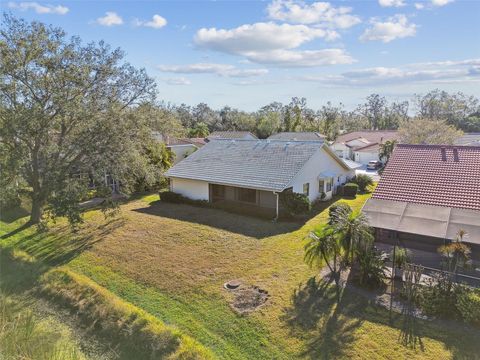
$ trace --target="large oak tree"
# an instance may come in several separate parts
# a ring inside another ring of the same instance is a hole
[[[135,116],[135,105],[153,101],[155,96],[155,83],[143,70],[139,70],[124,61],[124,53],[118,49],[113,50],[103,42],[83,45],[78,37],[67,38],[63,30],[37,22],[30,23],[7,14],[3,16],[0,34],[0,147],[1,184],[3,189],[27,191],[32,200],[31,223],[39,223],[45,208],[51,208],[54,214],[69,216],[70,221],[77,219],[78,202],[85,193],[88,179],[85,175],[92,176],[101,184],[105,174],[111,175],[122,182],[127,189],[132,183],[132,177],[148,178],[150,163],[146,157],[145,145],[151,137],[147,122]]]

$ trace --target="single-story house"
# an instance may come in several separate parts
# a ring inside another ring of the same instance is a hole
[[[321,134],[317,132],[282,132],[274,134],[267,138],[269,139],[280,140],[286,140],[307,141],[321,141],[323,142],[325,140],[326,136]]]
[[[398,140],[398,132],[394,130],[363,130],[361,131],[356,131],[339,135],[335,141],[331,145],[332,149],[339,157],[350,160],[366,165],[370,161],[375,160],[379,160],[380,145],[389,140]]]
[[[244,139],[249,140],[258,139],[255,135],[248,131],[214,131],[206,137],[206,141],[208,142],[212,140],[219,139]]]
[[[464,135],[463,135],[454,142],[455,145],[466,146],[480,146],[480,133],[464,133]]]
[[[174,154],[174,161],[173,165],[174,165],[181,161],[194,152],[206,144],[205,140],[202,138],[187,138],[181,139],[169,138],[166,143],[166,147],[171,150]]]
[[[453,240],[461,228],[468,234],[462,239],[471,246],[474,258],[480,259],[480,147],[467,146],[419,145],[398,144],[393,152],[378,184],[372,196],[363,207],[363,211],[369,219],[370,225],[376,229],[376,240],[382,243],[403,245],[408,248],[432,252],[436,252],[438,247]]]
[[[203,200],[264,209],[273,216],[278,216],[280,210],[279,195],[284,191],[291,191],[305,194],[310,201],[314,201],[324,192],[326,200],[331,198],[339,186],[355,175],[354,171],[335,155],[326,144],[316,141],[252,140],[238,140],[218,139],[210,142],[194,153],[168,170],[165,175],[170,179],[170,190],[192,199]]]

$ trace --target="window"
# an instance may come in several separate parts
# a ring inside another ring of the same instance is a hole
[[[307,196],[309,195],[309,183],[305,183],[304,185],[303,183],[303,194]]]
[[[328,178],[330,179],[327,179],[326,184],[326,192],[330,192],[332,189],[332,178]]]
[[[319,181],[319,193],[321,193],[325,191],[324,182],[324,180],[322,179],[320,180]]]
[[[256,190],[254,189],[238,188],[237,192],[238,200],[243,202],[256,203]]]

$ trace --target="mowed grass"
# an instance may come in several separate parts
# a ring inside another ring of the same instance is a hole
[[[417,321],[413,334],[417,341],[416,346],[404,346],[402,340],[405,330],[405,319],[397,314],[390,320],[388,312],[346,291],[338,304],[334,301],[331,289],[316,278],[318,270],[308,268],[303,261],[304,238],[312,228],[328,220],[328,208],[303,224],[293,223],[275,223],[216,210],[158,202],[158,196],[152,195],[123,204],[120,218],[105,220],[99,211],[91,211],[86,214],[86,223],[78,233],[72,234],[64,223],[59,223],[48,234],[37,234],[31,229],[25,229],[5,239],[2,246],[23,250],[53,266],[64,265],[76,272],[86,275],[115,294],[191,336],[211,350],[220,359],[289,359],[299,357],[317,359],[345,358],[366,359],[447,359],[452,358],[478,359],[480,352],[480,332],[459,325],[447,326],[437,323]],[[232,311],[229,305],[232,295],[222,288],[225,282],[233,279],[268,290],[270,296],[266,305],[251,314],[241,316]],[[359,210],[369,195],[361,195],[352,200],[342,200]],[[2,224],[5,232],[16,229],[24,219]]]

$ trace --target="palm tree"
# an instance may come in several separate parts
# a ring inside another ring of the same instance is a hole
[[[366,248],[371,246],[373,239],[373,235],[367,219],[365,215],[359,211],[353,211],[350,209],[343,207],[338,207],[336,211],[332,212],[332,225],[334,229],[341,237],[342,246],[346,253],[346,259],[351,263],[353,262],[355,251],[361,246]]]
[[[455,240],[451,243],[447,245],[440,246],[438,250],[441,254],[445,256],[448,270],[456,276],[459,268],[463,268],[467,267],[470,259],[471,250],[470,247],[463,243],[463,239],[466,234],[466,230],[460,229],[457,233]]]
[[[324,224],[314,231],[310,232],[309,237],[308,235],[309,240],[305,247],[305,251],[304,260],[310,267],[317,266],[327,265],[335,281],[337,288],[337,292],[339,289],[339,282],[341,267],[341,257],[344,252],[342,248],[341,238],[337,232],[336,232],[334,227],[328,224]]]

